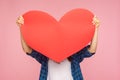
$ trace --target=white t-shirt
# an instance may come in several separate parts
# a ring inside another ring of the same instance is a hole
[[[49,59],[48,64],[48,75],[47,80],[73,80],[71,72],[71,64],[69,60],[67,59],[66,59],[62,62],[61,63],[57,63]]]

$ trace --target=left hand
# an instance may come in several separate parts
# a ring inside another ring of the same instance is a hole
[[[19,16],[16,21],[16,24],[20,27],[22,27],[20,26],[24,24],[24,18],[21,16]]]
[[[100,25],[100,22],[98,18],[99,17],[94,16],[93,19],[92,23],[94,23],[92,24],[96,26],[97,29]]]

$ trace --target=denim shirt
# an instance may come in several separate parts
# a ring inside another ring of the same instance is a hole
[[[71,63],[71,69],[73,80],[83,80],[83,78],[80,66],[80,64],[79,66],[80,62],[82,62],[84,58],[90,57],[95,53],[90,53],[88,50],[89,45],[86,47],[85,47],[81,50],[71,56],[70,55]],[[45,56],[38,52],[34,50],[33,49],[31,54],[27,54],[29,55],[36,59],[40,64],[41,62],[41,68],[39,80],[47,80],[48,72],[48,61],[49,59]]]

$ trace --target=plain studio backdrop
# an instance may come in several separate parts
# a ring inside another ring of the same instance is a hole
[[[120,29],[119,24],[120,18],[119,13],[120,15],[120,0],[0,0],[0,80],[39,80],[40,64],[30,57],[25,54],[22,49],[21,45],[19,28],[16,24],[16,20],[18,16],[30,10],[41,10],[47,12],[57,19],[59,20],[61,16],[68,11],[75,8],[83,8],[87,9],[91,11],[98,16],[101,22],[101,26],[99,28],[99,40],[97,49],[96,54],[92,57],[84,60],[81,64],[82,71],[84,76],[85,80],[120,80],[120,60],[119,55],[120,57],[120,50],[119,52],[120,46]]]

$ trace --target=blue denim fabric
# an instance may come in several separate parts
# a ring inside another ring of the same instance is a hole
[[[79,66],[80,62],[82,62],[84,58],[86,58],[91,56],[95,53],[91,53],[88,51],[88,47],[90,46],[88,46],[86,47],[74,54],[75,55],[70,56],[71,60],[71,70],[73,78],[73,80],[83,80],[83,78],[80,66],[80,64]],[[27,54],[29,55],[36,59],[40,64],[41,62],[41,68],[39,80],[47,80],[48,70],[48,61],[49,59],[45,56],[34,50],[33,50],[31,54]]]

